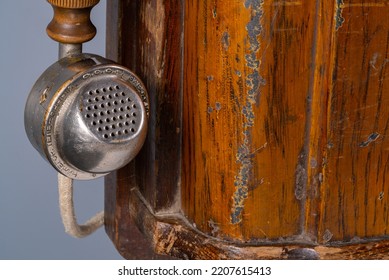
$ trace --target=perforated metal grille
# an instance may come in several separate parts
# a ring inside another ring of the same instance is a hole
[[[142,111],[138,100],[132,90],[126,87],[118,85],[110,85],[85,91],[82,97],[83,109],[82,113],[88,127],[100,137],[105,140],[124,139],[136,134],[139,129]]]

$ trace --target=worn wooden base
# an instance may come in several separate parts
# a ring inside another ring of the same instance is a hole
[[[128,208],[121,208],[123,221],[116,222],[116,231],[107,227],[107,232],[121,254],[128,259],[164,259],[172,257],[182,259],[302,259],[389,259],[389,241],[355,240],[358,244],[346,243],[342,244],[338,243],[329,244],[325,246],[308,242],[303,239],[299,242],[296,236],[293,242],[283,241],[261,241],[256,244],[230,242],[209,236],[196,229],[194,225],[189,224],[183,215],[179,213],[171,214],[156,214],[137,189],[133,188],[124,195],[128,200]],[[143,234],[134,236],[135,230],[131,221],[133,221]],[[140,251],[139,255],[133,254]]]

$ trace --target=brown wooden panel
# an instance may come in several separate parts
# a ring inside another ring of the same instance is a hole
[[[305,236],[306,187],[308,175],[307,166],[309,162],[311,120],[306,118],[311,116],[313,92],[318,81],[314,79],[316,54],[313,49],[317,41],[317,18],[320,7],[316,1],[187,1],[185,11],[185,56],[183,131],[183,175],[182,196],[184,213],[202,231],[215,236],[240,240],[276,239],[280,237],[312,238]]]
[[[389,167],[388,147],[386,139],[389,125],[388,88],[389,6],[387,1],[292,1],[233,0],[169,1],[155,0],[127,1],[109,0],[112,17],[110,37],[119,44],[109,44],[111,54],[139,75],[145,82],[150,94],[150,128],[145,146],[133,164],[109,176],[106,181],[107,231],[119,250],[128,257],[132,218],[156,252],[186,258],[386,258],[388,242],[374,243],[387,238],[389,188],[385,178]]]
[[[108,26],[112,25],[107,34],[108,42],[108,50],[116,55],[118,61],[132,70],[144,81],[150,97],[150,110],[148,134],[145,145],[135,160],[135,173],[137,177],[136,184],[152,207],[163,212],[174,206],[178,196],[178,183],[180,179],[181,111],[181,67],[182,7],[180,2],[174,1],[151,0],[139,1],[112,1],[108,2]],[[117,41],[116,47],[111,46]]]
[[[388,173],[389,163],[389,145],[387,140],[389,123],[389,81],[388,77],[389,11],[388,1],[379,0],[366,2],[362,1],[343,1],[339,0],[336,15],[336,31],[334,37],[332,88],[328,106],[328,142],[327,161],[324,171],[325,182],[322,194],[322,218],[319,237],[322,242],[345,241],[350,241],[358,242],[362,239],[387,235],[389,213],[388,209],[389,195]]]

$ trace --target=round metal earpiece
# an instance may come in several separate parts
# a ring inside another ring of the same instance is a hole
[[[91,54],[78,54],[61,59],[48,68],[36,82],[28,98],[25,110],[25,129],[31,143],[61,174],[73,179],[89,179],[102,176],[125,165],[134,158],[141,148],[146,138],[147,124],[149,106],[147,92],[140,79],[129,70],[111,61],[99,56]]]

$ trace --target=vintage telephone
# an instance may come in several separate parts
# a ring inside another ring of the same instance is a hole
[[[66,231],[76,237],[86,236],[103,224],[103,213],[100,213],[82,226],[77,226],[72,200],[72,179],[85,180],[101,177],[124,166],[134,158],[141,148],[146,138],[149,104],[147,92],[142,82],[136,75],[126,68],[98,55],[82,53],[82,43],[91,40],[97,32],[90,20],[90,11],[100,0],[47,0],[54,8],[54,16],[47,28],[48,35],[59,43],[59,60],[50,66],[37,80],[28,97],[25,109],[25,130],[30,141],[35,148],[59,173],[59,180],[61,212]]]

